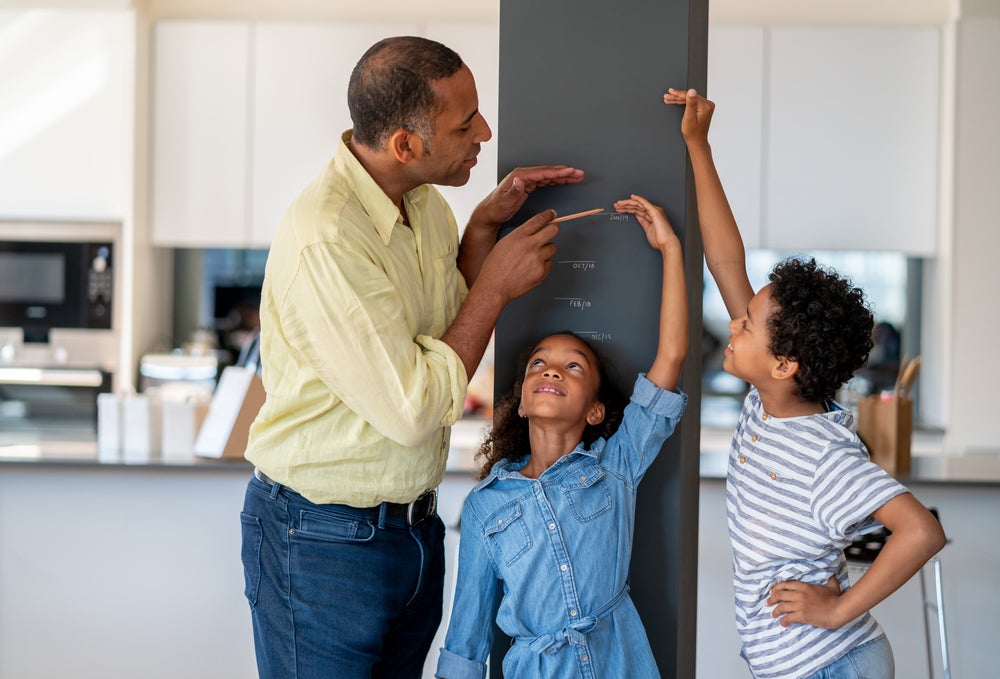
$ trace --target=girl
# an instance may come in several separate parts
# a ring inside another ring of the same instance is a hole
[[[688,345],[687,307],[681,246],[662,209],[635,195],[614,204],[616,211],[635,215],[652,247],[662,253],[663,269],[658,348],[650,371],[637,377],[630,404],[618,411],[598,356],[587,343],[570,333],[547,336],[532,348],[525,372],[510,394],[498,406],[495,427],[479,452],[485,460],[483,479],[471,492],[464,505],[456,592],[451,620],[436,675],[448,679],[483,678],[492,644],[497,591],[502,582],[503,595],[495,621],[514,641],[502,664],[507,677],[659,677],[642,624],[628,593],[627,581],[631,551],[637,486],[684,411],[687,399],[676,387]]]

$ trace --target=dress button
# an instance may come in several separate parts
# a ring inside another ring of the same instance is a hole
[[[753,435],[751,438],[752,443],[753,442],[757,442],[757,441],[759,437],[757,435]]]
[[[568,566],[565,564],[564,564],[560,566],[560,570],[564,572],[568,570]]]
[[[740,456],[739,459],[739,463],[741,464],[745,464],[747,458],[744,456]]]

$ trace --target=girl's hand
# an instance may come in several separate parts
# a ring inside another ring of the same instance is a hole
[[[780,623],[784,628],[794,623],[803,623],[817,627],[831,629],[840,627],[848,621],[840,621],[835,611],[840,600],[841,590],[835,576],[831,577],[824,585],[816,585],[795,581],[778,582],[771,590],[771,595],[766,603],[770,605],[776,605],[771,615],[776,618],[780,617]]]
[[[662,252],[671,247],[679,245],[679,240],[667,218],[662,208],[651,203],[643,197],[633,194],[628,199],[620,200],[614,203],[615,212],[633,214],[643,228],[650,246]]]
[[[708,132],[715,106],[713,102],[697,94],[696,90],[692,89],[685,91],[669,88],[667,93],[663,95],[664,103],[671,105],[685,105],[685,110],[682,120],[681,127],[682,135],[689,144],[696,141],[707,142]]]

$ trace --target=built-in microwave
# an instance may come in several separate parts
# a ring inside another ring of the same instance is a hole
[[[114,282],[113,269],[113,244],[109,241],[104,242],[36,241],[0,241],[0,327],[22,328],[25,342],[47,342],[50,329],[54,328],[107,330],[112,328],[112,313]]]

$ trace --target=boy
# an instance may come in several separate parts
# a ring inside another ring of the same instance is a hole
[[[741,410],[730,453],[727,478],[727,514],[732,545],[737,624],[743,645],[742,654],[755,678],[812,679],[860,676],[855,668],[865,667],[863,677],[893,677],[893,655],[881,628],[867,612],[910,579],[944,544],[944,534],[935,517],[902,486],[871,461],[855,431],[851,414],[833,401],[835,391],[863,365],[872,346],[873,319],[861,292],[835,273],[810,262],[789,260],[774,267],[767,285],[755,293],[747,276],[743,243],[712,159],[707,135],[715,105],[695,92],[669,89],[664,103],[686,106],[681,127],[692,165],[706,260],[733,321],[722,368],[752,385]],[[853,587],[849,584],[843,548],[877,522],[892,531],[892,536],[872,565]]]

